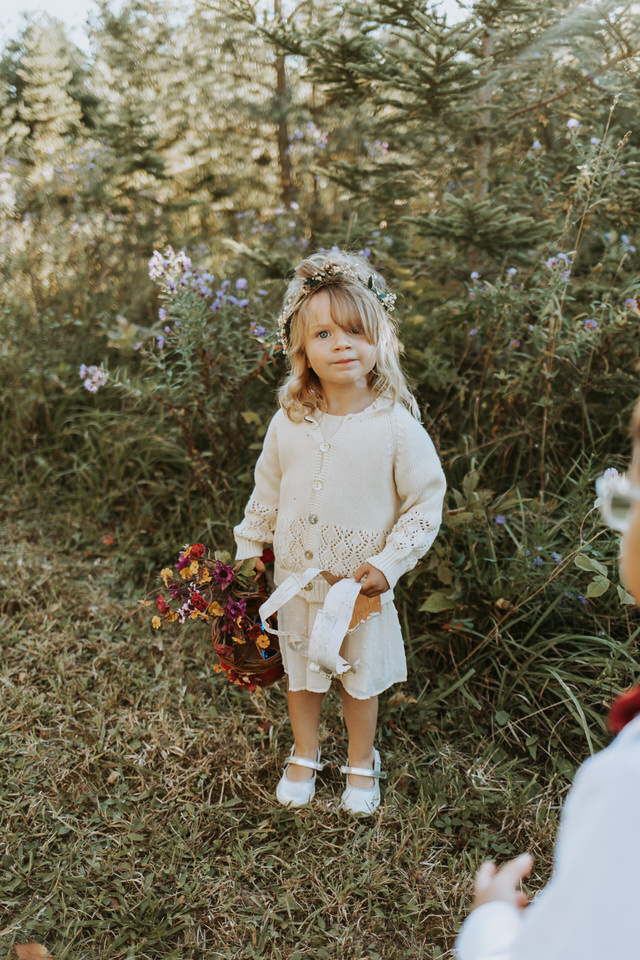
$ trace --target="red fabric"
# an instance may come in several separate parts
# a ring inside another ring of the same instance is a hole
[[[625,727],[634,717],[640,713],[640,685],[639,685],[618,696],[612,705],[609,712],[607,725],[610,732],[617,733]]]

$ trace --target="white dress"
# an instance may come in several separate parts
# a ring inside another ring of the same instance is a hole
[[[412,568],[432,543],[440,524],[445,482],[440,462],[427,432],[404,408],[381,397],[360,413],[341,418],[318,414],[295,424],[281,411],[272,420],[256,470],[256,484],[242,522],[235,529],[238,560],[260,555],[264,543],[273,542],[276,557],[275,582],[279,584],[289,575],[314,567],[347,578],[366,560],[382,572],[392,588],[401,574]],[[346,635],[340,654],[354,667],[340,678],[345,690],[355,699],[368,699],[407,677],[406,657],[392,589],[381,596],[381,612]],[[307,638],[330,587],[320,576],[278,612],[278,629]],[[327,691],[331,679],[310,669],[307,658],[280,643],[291,690]]]

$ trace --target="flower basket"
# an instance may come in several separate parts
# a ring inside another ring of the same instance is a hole
[[[214,665],[215,672],[224,672],[230,682],[250,690],[270,685],[280,679],[284,671],[277,638],[268,635],[263,629],[258,612],[267,595],[264,575],[255,580],[255,569],[252,561],[248,561],[236,570],[231,566],[229,554],[216,552],[213,557],[206,557],[204,545],[196,543],[184,548],[173,569],[165,567],[159,575],[169,595],[159,594],[155,603],[158,612],[151,623],[155,629],[160,629],[163,623],[182,624],[195,619],[209,625],[214,649],[220,662]]]

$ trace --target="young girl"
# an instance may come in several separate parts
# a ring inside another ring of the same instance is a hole
[[[380,757],[374,746],[379,694],[407,677],[403,643],[392,592],[399,577],[414,566],[431,545],[440,526],[445,480],[434,446],[418,420],[418,409],[399,367],[399,344],[390,315],[395,299],[365,261],[337,250],[303,259],[289,285],[278,324],[291,371],[279,394],[280,406],[269,427],[255,471],[255,487],[241,523],[235,528],[238,560],[260,557],[264,543],[272,542],[275,555],[274,582],[316,566],[337,578],[354,577],[366,598],[380,597],[380,613],[347,634],[340,654],[354,666],[338,681],[349,740],[346,787],[340,805],[353,813],[372,813],[380,802]],[[316,771],[321,769],[318,730],[322,699],[332,679],[312,669],[303,654],[281,643],[288,684],[288,704],[294,743],[275,795],[281,803],[302,807],[314,798]],[[279,611],[279,630],[307,638],[330,586],[319,576]]]

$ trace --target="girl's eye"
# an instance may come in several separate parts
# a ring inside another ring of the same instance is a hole
[[[317,337],[321,339],[326,339],[329,335],[328,331],[324,330],[317,332]]]
[[[349,332],[353,335],[360,335],[362,332],[363,331],[359,328],[354,328]]]

